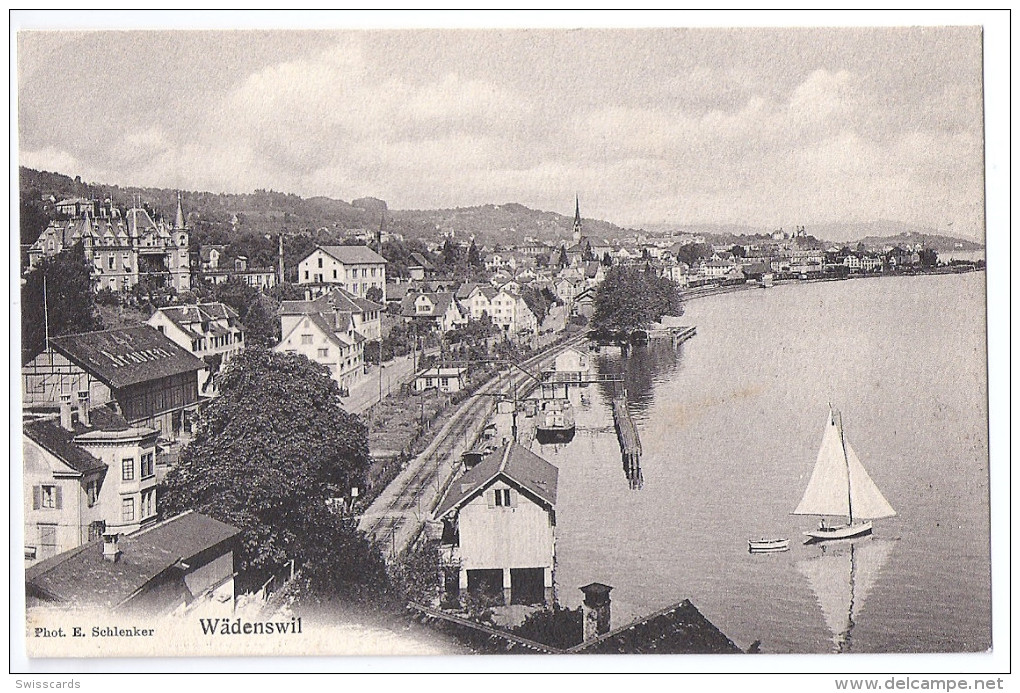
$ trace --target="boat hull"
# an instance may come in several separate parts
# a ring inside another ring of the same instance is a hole
[[[760,540],[748,540],[748,549],[749,553],[770,553],[788,551],[790,543],[789,539],[764,539]]]
[[[536,438],[540,444],[564,444],[569,442],[573,439],[576,429],[575,425],[560,427],[536,427]]]
[[[842,525],[830,527],[823,529],[820,528],[804,532],[808,542],[818,542],[832,540],[852,538],[871,534],[873,530],[873,525],[871,521],[866,522],[849,525]]]

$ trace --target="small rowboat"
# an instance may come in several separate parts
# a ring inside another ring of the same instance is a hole
[[[748,547],[749,553],[767,553],[789,551],[790,539],[782,539],[770,539],[748,540]]]

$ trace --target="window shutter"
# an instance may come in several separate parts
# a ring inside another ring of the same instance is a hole
[[[41,505],[41,486],[33,486],[33,509],[36,510],[40,509]]]
[[[507,489],[507,493],[509,497],[509,503],[510,507],[515,508],[517,507],[517,498],[518,494],[516,491]]]
[[[489,508],[494,508],[496,504],[496,496],[497,490],[486,491],[487,504]]]
[[[62,509],[62,487],[58,485],[55,488],[55,509]]]

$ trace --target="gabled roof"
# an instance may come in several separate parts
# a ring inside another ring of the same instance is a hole
[[[123,553],[115,563],[103,559],[103,539],[98,539],[77,548],[40,561],[26,570],[27,587],[44,595],[48,599],[81,607],[88,606],[115,607],[121,605],[164,572],[176,567],[183,573],[186,569],[183,565],[216,548],[226,552],[226,544],[239,535],[241,530],[202,514],[189,511],[154,526],[119,538],[118,549]]]
[[[386,263],[387,261],[380,255],[366,246],[358,245],[329,245],[327,246],[317,246],[316,250],[321,250],[334,258],[340,262],[347,264],[373,264]],[[310,252],[304,259],[311,255]]]
[[[558,468],[511,440],[501,449],[493,452],[481,462],[455,481],[435,512],[435,517],[440,518],[463,505],[485,489],[499,477],[514,486],[544,507],[551,509],[555,507],[557,492]]]
[[[410,294],[406,295],[401,302],[401,315],[405,317],[438,317],[444,315],[448,310],[451,304],[455,304],[454,294],[451,292],[427,292],[429,293]],[[429,300],[432,306],[429,312],[425,313],[420,313],[416,311],[416,305],[420,297],[424,296]]]
[[[203,304],[175,306],[161,308],[157,310],[166,317],[176,326],[186,332],[191,332],[190,326],[196,324],[224,320],[230,321],[238,319],[238,315],[235,310],[223,303],[207,303]],[[214,325],[212,328],[216,334],[220,334],[214,330],[222,329]]]
[[[434,268],[434,264],[427,259],[419,252],[413,252],[409,254],[413,260],[418,263],[418,265],[428,270]]]
[[[86,474],[93,471],[106,469],[107,465],[74,443],[75,433],[62,428],[56,421],[46,419],[27,422],[24,426],[24,432],[27,437],[68,465],[72,469],[81,474]]]
[[[207,368],[206,364],[149,325],[131,327],[50,338],[52,348],[111,388],[120,389],[130,385],[179,374],[189,373]]]

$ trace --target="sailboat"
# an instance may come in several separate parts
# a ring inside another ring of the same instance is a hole
[[[824,518],[818,528],[804,533],[810,542],[849,538],[870,534],[874,528],[871,520],[894,516],[896,513],[868,474],[853,449],[844,437],[841,414],[830,405],[822,442],[814,469],[803,497],[793,514],[824,516],[842,516],[847,518],[846,524],[826,524]]]

